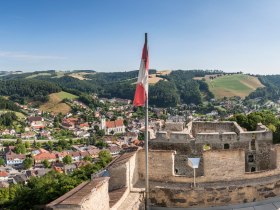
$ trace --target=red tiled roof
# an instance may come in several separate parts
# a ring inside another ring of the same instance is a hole
[[[83,123],[78,126],[82,127],[89,127],[89,124],[87,123]]]
[[[9,174],[8,173],[4,171],[0,171],[0,177],[7,177]]]
[[[77,123],[79,119],[77,118],[68,118],[64,120],[62,120],[67,122],[70,123]]]
[[[52,159],[56,159],[56,155],[54,153],[44,152],[39,154],[35,156],[34,155],[34,159],[38,161],[39,160]]]
[[[120,120],[110,121],[106,121],[106,127],[109,128],[113,128],[120,127],[124,125],[123,122],[123,120],[119,119]]]

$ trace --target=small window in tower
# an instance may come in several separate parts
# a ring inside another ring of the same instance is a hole
[[[255,172],[256,170],[256,168],[255,167],[251,167],[251,172]]]
[[[248,162],[250,163],[254,162],[254,155],[250,154],[252,155],[248,155]]]
[[[256,150],[255,141],[255,139],[252,139],[251,142],[251,150]]]
[[[231,146],[227,143],[225,144],[224,145],[224,149],[229,149],[230,147]]]

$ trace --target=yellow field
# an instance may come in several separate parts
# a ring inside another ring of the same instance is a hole
[[[164,75],[169,75],[171,72],[171,70],[160,70],[162,71],[157,71],[157,74]]]
[[[95,74],[95,72],[91,73],[84,72],[81,72],[77,73],[73,73],[68,75],[70,76],[77,79],[82,80],[90,80],[90,79],[83,76],[90,74]]]
[[[162,80],[166,81],[167,80],[159,77],[156,77],[156,74],[150,74],[148,80],[149,84],[155,84],[161,80]]]

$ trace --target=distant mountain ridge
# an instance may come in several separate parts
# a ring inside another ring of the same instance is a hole
[[[96,94],[100,97],[105,97],[110,98],[115,97],[129,99],[133,99],[135,88],[135,83],[137,80],[138,70],[119,72],[100,72],[93,70],[56,71],[52,70],[47,71],[29,72],[18,74],[13,74],[2,76],[2,81],[0,82],[11,80],[22,80],[26,82],[39,81],[45,81],[59,87],[58,92],[62,90],[78,96],[84,93],[87,94]],[[151,105],[162,107],[166,107],[175,106],[180,103],[187,104],[201,104],[204,100],[208,100],[212,98],[217,97],[217,93],[210,87],[210,83],[203,79],[199,80],[195,78],[216,75],[228,75],[228,77],[235,77],[240,72],[234,73],[228,73],[218,70],[186,70],[158,71],[153,69],[149,71],[151,83],[149,90],[149,100]],[[257,91],[266,89],[262,87],[268,84],[260,84],[263,81],[262,76],[256,77],[251,74],[250,78],[253,78],[260,83],[255,87],[254,84],[245,84],[246,87],[250,87],[254,86],[249,92],[242,93],[244,96],[253,97],[255,89],[259,87]]]

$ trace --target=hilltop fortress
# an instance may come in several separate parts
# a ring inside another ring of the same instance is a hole
[[[224,122],[211,122],[197,121],[193,122],[189,122],[185,127],[183,122],[167,122],[165,125],[165,130],[157,132],[156,139],[150,140],[150,148],[158,150],[172,150],[176,151],[175,160],[175,174],[184,175],[188,176],[190,171],[188,167],[186,167],[186,159],[189,157],[197,157],[201,158],[200,167],[197,174],[203,176],[204,166],[203,152],[209,150],[213,151],[218,150],[228,150],[230,151],[238,149],[243,149],[245,156],[245,172],[261,171],[271,169],[275,166],[270,164],[272,164],[271,159],[273,155],[271,152],[272,144],[272,132],[262,124],[258,124],[256,131],[245,131],[235,122],[226,121]],[[193,173],[191,169],[191,175]]]
[[[166,207],[195,207],[217,206],[257,201],[280,195],[280,145],[272,145],[272,132],[262,124],[257,125],[257,131],[245,131],[235,122],[195,122],[186,123],[180,122],[167,122],[162,130],[157,132],[155,139],[150,139],[149,164],[150,194],[151,205]],[[99,177],[74,189],[47,206],[52,209],[65,209],[65,207],[76,207],[72,209],[91,209],[86,206],[93,206],[97,209],[140,209],[143,203],[145,170],[145,152],[142,148],[133,152],[123,154],[112,162],[107,169],[106,177]],[[196,175],[196,188],[193,184],[193,169],[188,166],[187,158],[200,157],[200,163]],[[75,204],[75,198],[79,198]]]

